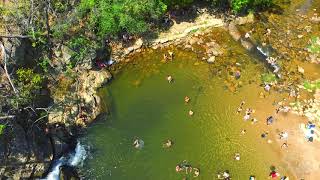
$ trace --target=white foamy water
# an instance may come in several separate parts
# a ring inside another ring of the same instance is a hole
[[[63,165],[76,166],[81,165],[82,163],[85,159],[87,155],[86,151],[83,145],[79,144],[81,143],[79,141],[77,144],[74,152],[65,157],[62,157],[55,162],[53,166],[51,171],[48,174],[46,178],[42,179],[43,180],[59,180],[60,167]]]
[[[261,47],[257,46],[257,50],[265,56],[268,57],[268,53],[263,51],[263,49]]]

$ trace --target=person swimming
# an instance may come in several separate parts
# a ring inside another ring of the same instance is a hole
[[[136,138],[133,143],[133,146],[137,149],[142,149],[144,145],[144,141],[140,139]]]
[[[217,176],[218,179],[229,180],[231,179],[230,175],[228,170],[225,171],[221,173],[218,173]]]
[[[193,168],[194,172],[194,177],[198,177],[200,174],[200,169],[198,168]]]
[[[240,153],[235,153],[234,159],[238,161],[240,160]]]
[[[273,116],[269,116],[266,121],[268,121],[266,123],[268,124],[266,125],[271,125],[272,124],[274,120]]]
[[[187,104],[190,100],[191,99],[187,96],[185,96],[184,100]]]
[[[170,148],[173,144],[173,143],[169,138],[164,144],[163,142],[163,147],[168,148]]]
[[[186,174],[191,173],[193,168],[192,167],[185,159],[184,161],[183,161],[179,164],[176,166],[176,172],[179,172],[185,170],[186,172]]]
[[[192,116],[194,113],[192,110],[189,110],[189,116]]]
[[[172,83],[173,79],[171,75],[168,75],[167,78],[168,82],[171,83]]]

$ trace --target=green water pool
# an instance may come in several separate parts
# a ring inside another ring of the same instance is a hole
[[[93,124],[88,130],[88,135],[84,140],[91,148],[91,155],[84,164],[85,176],[89,179],[113,179],[117,180],[134,179],[152,180],[183,179],[216,179],[216,173],[225,170],[229,170],[233,179],[246,180],[251,175],[255,175],[259,179],[267,179],[270,171],[269,166],[274,165],[280,166],[278,156],[260,136],[261,131],[249,122],[245,122],[236,112],[237,107],[243,99],[253,106],[261,89],[258,85],[259,75],[264,68],[249,57],[241,59],[243,71],[239,81],[243,82],[241,88],[235,93],[230,92],[225,86],[225,76],[232,78],[229,74],[219,76],[212,72],[212,66],[198,59],[195,53],[175,49],[175,57],[172,62],[164,63],[160,62],[164,51],[156,50],[143,53],[125,66],[122,71],[116,74],[114,80],[100,92],[105,107],[109,113],[108,117]],[[194,167],[200,168],[200,176],[196,178],[189,174],[175,172],[176,165],[186,159]],[[141,150],[135,149],[132,144],[136,136],[144,141],[144,146]],[[162,147],[163,141],[170,139],[175,143],[172,147],[167,149]],[[241,161],[234,161],[234,153],[240,153]],[[174,82],[170,84],[166,79],[167,75],[174,77]],[[184,96],[189,96],[192,100],[188,103],[184,102]],[[241,129],[251,129],[244,135],[240,135]],[[193,116],[188,115],[189,110],[194,112]]]

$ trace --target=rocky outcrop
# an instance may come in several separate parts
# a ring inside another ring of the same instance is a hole
[[[0,136],[0,177],[16,179],[39,178],[48,170],[54,157],[57,157],[69,150],[72,143],[72,139],[68,132],[57,129],[47,133],[37,126],[26,126],[26,120],[17,118],[9,121],[5,120],[1,121],[0,124],[6,124],[6,127],[4,131]]]
[[[182,22],[178,24],[176,23],[172,26],[171,26],[169,30],[160,33],[156,39],[148,37],[144,38],[140,38],[136,40],[131,44],[127,43],[118,42],[111,43],[112,51],[111,55],[113,60],[118,62],[126,60],[126,57],[136,52],[139,52],[142,47],[151,47],[156,49],[164,45],[168,45],[181,40],[185,40],[188,35],[193,34],[198,31],[202,31],[211,27],[220,27],[224,25],[223,19],[209,13],[207,9],[198,9],[199,15],[193,22]],[[191,41],[190,44],[194,44]]]
[[[49,123],[52,124],[56,123],[75,124],[83,126],[89,123],[93,120],[99,115],[100,111],[100,98],[97,94],[96,90],[111,79],[111,74],[107,71],[83,70],[79,72],[75,81],[70,83],[66,90],[62,93],[53,93],[61,90],[62,87],[58,86],[60,85],[50,87],[54,101],[54,107],[50,110],[48,118]],[[64,81],[68,77],[64,77],[64,75],[60,75],[60,82]]]

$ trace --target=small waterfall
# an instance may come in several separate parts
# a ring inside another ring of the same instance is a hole
[[[115,63],[116,62],[112,59],[111,55],[110,58],[107,62],[107,63],[109,66]]]
[[[261,53],[264,57],[264,59],[269,66],[269,67],[273,68],[273,73],[279,78],[281,78],[281,74],[279,73],[280,69],[280,67],[276,61],[276,59],[271,57],[269,52],[268,51],[264,51],[261,47],[257,46],[256,48],[260,54]]]
[[[261,47],[257,46],[257,50],[262,54],[267,57],[268,57],[268,53],[263,51],[263,49]]]
[[[74,166],[81,165],[81,164],[85,159],[87,155],[86,151],[83,145],[80,144],[80,142],[78,142],[74,151],[74,152],[60,158],[54,162],[52,169],[48,174],[46,178],[42,179],[43,180],[59,180],[60,167],[64,165]]]

